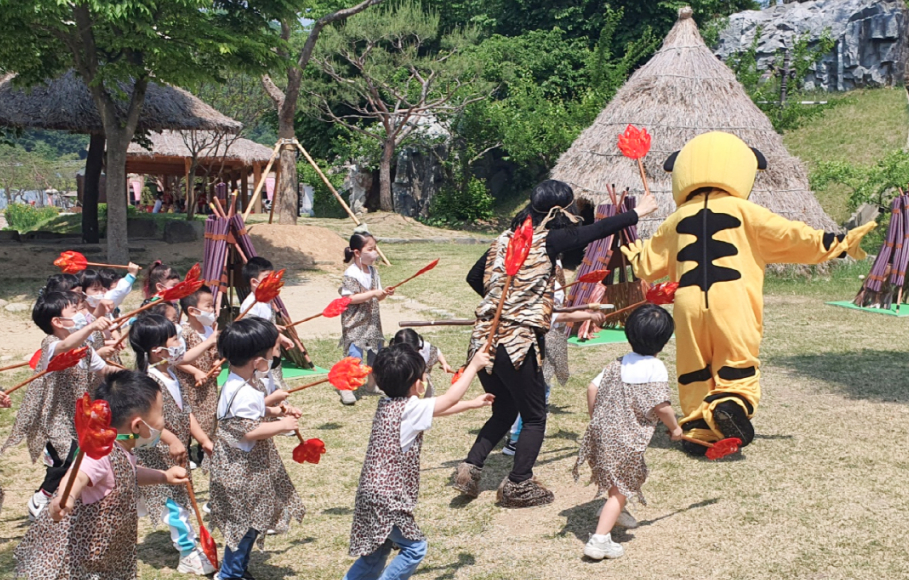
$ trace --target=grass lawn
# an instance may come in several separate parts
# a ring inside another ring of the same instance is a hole
[[[553,506],[511,512],[495,506],[495,488],[510,469],[511,460],[496,450],[487,461],[480,498],[466,503],[446,484],[453,467],[463,458],[488,412],[477,411],[438,420],[426,435],[417,519],[429,539],[429,553],[414,578],[440,580],[636,578],[797,579],[906,578],[909,568],[904,552],[909,540],[909,465],[898,447],[909,438],[909,382],[906,378],[909,325],[905,320],[824,306],[823,300],[851,298],[858,287],[857,274],[870,267],[866,264],[833,270],[828,280],[771,277],[767,284],[762,379],[765,394],[755,420],[759,438],[739,456],[716,463],[686,457],[659,427],[647,455],[651,475],[644,489],[650,505],[631,507],[642,526],[615,534],[627,549],[624,559],[596,563],[582,559],[581,548],[594,527],[598,505],[584,469],[581,482],[573,482],[570,473],[586,423],[584,386],[608,361],[627,352],[624,345],[570,349],[573,376],[566,386],[554,386],[546,438],[535,472],[557,495]],[[308,512],[303,524],[294,526],[288,535],[267,537],[265,552],[255,551],[250,570],[259,579],[340,579],[352,561],[346,556],[354,496],[377,398],[365,398],[353,407],[342,407],[334,390],[319,387],[291,397],[305,412],[300,426],[305,436],[323,438],[329,451],[318,465],[298,465],[289,460],[295,439],[280,437],[277,443]],[[440,267],[401,289],[403,295],[468,317],[478,300],[462,280],[465,270],[482,251],[478,246],[424,244],[384,247],[395,265],[382,270],[384,280],[395,281],[441,255]],[[27,527],[25,503],[41,479],[43,468],[29,464],[22,446],[0,458],[0,481],[7,494],[0,520],[0,577],[11,578],[14,549]],[[140,577],[162,580],[181,579],[167,530],[141,522],[139,536]],[[469,330],[449,328],[425,334],[455,365],[463,361]],[[325,368],[341,356],[335,338],[306,341],[315,361]],[[196,492],[207,498],[207,477],[195,472]],[[675,350],[673,340],[662,356],[673,375]],[[0,411],[0,433],[9,432],[13,413]],[[26,373],[4,374],[4,385],[12,385]],[[448,378],[436,371],[436,388],[446,386]],[[14,409],[22,402],[22,391],[14,395]],[[467,396],[480,393],[475,383]]]

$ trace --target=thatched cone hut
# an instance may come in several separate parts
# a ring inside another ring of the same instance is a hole
[[[151,149],[146,149],[142,144],[130,143],[127,154],[127,162],[158,157],[191,158],[194,152],[192,148],[196,148],[196,157],[202,162],[216,161],[237,162],[251,166],[256,163],[266,164],[272,156],[272,149],[245,138],[232,137],[220,137],[208,132],[198,132],[195,142],[191,137],[186,137],[178,131],[163,131],[159,133],[151,133],[150,138]]]
[[[769,168],[758,176],[750,199],[778,214],[829,231],[837,229],[832,219],[825,213],[810,190],[806,170],[800,161],[789,154],[770,121],[753,103],[731,70],[713,55],[700,36],[689,7],[680,9],[678,20],[667,36],[661,48],[646,64],[633,74],[591,126],[584,131],[561,157],[551,173],[551,177],[571,184],[580,201],[596,205],[609,202],[606,185],[614,184],[620,189],[628,187],[632,195],[640,195],[643,190],[636,163],[622,155],[617,146],[617,138],[629,124],[645,128],[652,134],[652,147],[644,162],[651,189],[661,209],[638,224],[640,237],[648,238],[676,207],[671,194],[671,176],[662,169],[664,160],[696,135],[715,130],[733,133],[765,154]]]

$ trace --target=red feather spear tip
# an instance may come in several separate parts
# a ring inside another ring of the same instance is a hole
[[[340,390],[346,390],[351,391],[357,389],[365,383],[368,376],[372,371],[371,367],[361,364],[362,360],[355,357],[345,357],[330,369],[328,379],[331,385]]]
[[[607,269],[603,269],[601,270],[596,270],[586,274],[580,276],[576,282],[587,283],[598,283],[602,281],[611,271]]]
[[[38,349],[32,356],[29,361],[29,367],[33,370],[35,370],[41,358],[42,350]]]
[[[679,286],[679,284],[675,282],[664,282],[653,286],[646,292],[646,301],[656,305],[671,304],[674,302],[674,295]]]
[[[60,354],[53,357],[48,364],[47,368],[47,372],[56,372],[70,368],[78,364],[87,354],[89,347],[85,346],[79,348],[73,349]]]
[[[531,218],[528,216],[524,222],[513,234],[506,249],[505,266],[507,276],[515,276],[523,265],[529,253],[533,236],[533,228]]]
[[[77,434],[79,449],[93,459],[100,459],[111,453],[117,434],[117,430],[110,427],[111,415],[109,404],[103,400],[91,401],[89,394],[85,393],[76,403],[75,424]]]
[[[618,141],[618,146],[624,156],[636,160],[646,156],[649,151],[651,144],[651,137],[645,128],[639,129],[630,124],[626,128],[624,133],[619,136]]]
[[[326,453],[326,448],[324,442],[316,437],[302,442],[294,448],[292,455],[294,461],[301,464],[306,462],[318,464],[321,458],[321,455]]]
[[[192,282],[199,280],[201,273],[201,268],[199,263],[196,263],[187,273],[183,281]]]
[[[451,382],[452,386],[453,385],[462,377],[466,369],[466,366],[459,368],[455,373],[452,377]]]
[[[725,438],[714,443],[706,452],[706,457],[711,460],[716,460],[737,452],[738,452],[742,442],[739,438]]]
[[[348,295],[331,301],[322,312],[322,316],[326,318],[331,318],[336,317],[345,312],[350,304],[351,299]]]
[[[392,288],[397,288],[419,276],[435,268],[438,263],[440,259],[436,259],[418,271],[418,272],[399,283],[393,286]]]
[[[84,255],[78,252],[72,251],[63,251],[60,255],[53,263],[53,264],[61,269],[65,274],[72,274],[80,272],[86,269],[87,265],[87,261]]]
[[[203,281],[199,280],[191,281],[185,280],[178,283],[171,288],[161,291],[155,295],[165,302],[174,302],[193,294],[203,285]]]
[[[268,303],[278,297],[284,285],[283,277],[285,269],[271,272],[260,282],[255,291],[255,296],[256,302],[263,303]]]

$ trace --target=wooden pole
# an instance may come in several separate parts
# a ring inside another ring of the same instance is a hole
[[[84,450],[80,449],[69,471],[67,483],[60,497],[60,503],[61,507],[66,505],[67,500],[77,476],[83,459],[85,454]]]
[[[419,321],[401,321],[398,323],[400,328],[411,327],[420,327],[443,326],[472,326],[476,323],[476,319],[441,319],[443,320]]]
[[[499,325],[502,311],[509,291],[513,281],[514,276],[507,276],[503,290],[487,337],[487,341],[485,351],[487,354],[491,351],[493,339],[494,339]]]
[[[25,366],[29,365],[29,361],[25,361],[25,362],[7,366],[0,368],[0,372],[16,369]]]
[[[279,140],[276,144],[273,150],[272,155],[268,162],[257,183],[251,198],[251,202],[245,210],[243,217],[245,222],[248,218],[252,210],[252,206],[258,198],[265,183],[265,179],[270,171],[278,154],[283,141],[284,140]]]

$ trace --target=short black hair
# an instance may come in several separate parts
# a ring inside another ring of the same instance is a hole
[[[407,397],[411,387],[417,380],[422,379],[425,372],[425,362],[417,350],[409,344],[394,344],[382,350],[377,354],[372,368],[376,384],[388,397],[394,398]]]
[[[279,333],[274,324],[256,317],[251,317],[238,320],[227,326],[218,337],[217,345],[220,356],[228,361],[231,366],[243,366],[253,359],[259,357],[264,357],[269,350],[273,348],[278,338]]]
[[[116,428],[122,428],[136,415],[146,414],[153,406],[161,389],[158,383],[146,374],[130,370],[121,370],[107,375],[104,382],[96,388],[95,399],[107,401],[111,411],[111,425]]]
[[[390,345],[399,344],[409,344],[418,350],[422,349],[424,345],[424,341],[421,335],[411,328],[403,328],[397,332],[391,340]]]
[[[178,308],[171,302],[165,301],[160,301],[159,303],[145,311],[151,314],[155,314],[167,317],[168,308],[172,308],[176,311],[179,312]]]
[[[249,259],[242,269],[242,276],[247,286],[253,278],[258,278],[262,272],[274,271],[274,266],[268,259],[258,256]]]
[[[173,323],[163,315],[154,313],[138,317],[132,325],[129,332],[129,342],[136,355],[136,366],[139,371],[148,372],[149,354],[152,349],[166,346],[168,339],[176,335],[178,331]]]
[[[105,291],[107,289],[104,285],[100,275],[99,271],[92,269],[86,269],[81,272],[79,283],[83,291],[86,291],[94,286],[103,287]]]
[[[190,307],[197,307],[200,295],[205,294],[211,295],[212,293],[211,289],[207,286],[203,285],[194,293],[180,299],[179,304],[183,313],[188,315],[187,309]]]
[[[654,356],[662,350],[674,332],[674,323],[670,313],[658,305],[646,304],[632,311],[625,325],[626,336],[634,352],[644,356]]]
[[[51,275],[47,280],[42,293],[63,292],[68,292],[81,287],[80,279],[76,275],[60,273],[60,274]]]
[[[119,274],[114,270],[109,268],[99,269],[98,274],[102,284],[106,290],[110,288],[118,282],[120,278]]]
[[[73,292],[65,291],[67,292],[55,292],[43,293],[37,300],[32,311],[32,321],[43,331],[49,335],[54,334],[54,329],[51,323],[52,319],[58,317],[62,317],[62,312],[67,306],[76,305],[80,302],[80,297]]]

